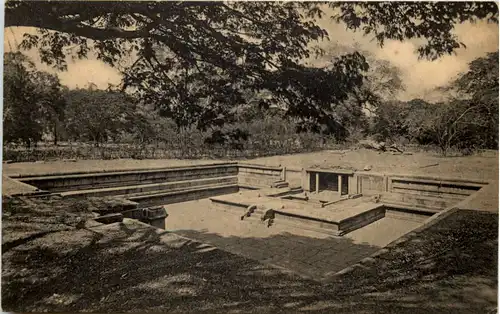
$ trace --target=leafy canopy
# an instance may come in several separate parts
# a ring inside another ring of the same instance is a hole
[[[327,32],[316,24],[328,6],[338,13],[333,18],[354,30],[360,30],[371,35],[382,45],[386,39],[424,38],[428,41],[419,48],[420,56],[434,58],[453,51],[461,45],[452,33],[455,23],[485,18],[497,22],[498,10],[494,2],[429,3],[425,2],[373,3],[334,2],[324,3],[302,2],[180,2],[166,1],[158,2],[8,1],[6,5],[5,26],[32,26],[39,29],[36,35],[26,34],[21,45],[25,48],[37,48],[43,62],[65,69],[67,54],[83,58],[92,52],[101,60],[124,71],[123,87],[131,89],[140,97],[157,106],[180,125],[195,125],[201,129],[211,126],[218,126],[232,119],[232,108],[245,102],[243,91],[269,90],[272,96],[265,100],[266,105],[287,102],[289,114],[316,123],[323,123],[330,118],[326,113],[345,101],[351,89],[362,85],[362,73],[368,66],[363,56],[355,53],[338,58],[330,68],[307,68],[301,61],[320,52],[310,44],[328,37]],[[123,67],[123,60],[130,61]]]
[[[4,131],[3,138],[5,143],[22,142],[29,145],[38,141],[42,138],[44,130],[48,124],[53,124],[60,120],[64,111],[65,103],[62,98],[63,87],[61,85],[57,76],[45,72],[37,71],[32,61],[23,54],[18,52],[14,53],[5,53],[4,58],[4,106],[3,115]]]
[[[68,104],[65,113],[65,125],[67,133],[72,139],[79,140],[88,140],[92,141],[97,145],[106,141],[110,138],[118,138],[121,132],[128,129],[132,130],[135,124],[141,124],[137,111],[136,102],[129,95],[116,91],[108,91],[95,89],[90,86],[89,88],[72,90],[67,91],[64,96]]]

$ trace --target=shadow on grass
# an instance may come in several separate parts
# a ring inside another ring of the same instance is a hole
[[[267,311],[283,307],[285,303],[299,300],[308,304],[319,299],[320,289],[316,283],[283,273],[279,270],[265,266],[255,261],[219,250],[207,250],[207,245],[194,241],[188,241],[178,248],[170,248],[162,244],[162,236],[169,236],[169,233],[158,234],[153,228],[129,227],[121,224],[119,230],[98,239],[98,235],[89,232],[79,240],[88,244],[67,254],[51,248],[47,242],[22,251],[19,247],[2,256],[11,270],[17,269],[24,272],[21,277],[13,272],[7,277],[4,273],[2,301],[4,310],[20,312],[27,311],[77,311],[118,312],[144,310],[194,312],[207,311],[227,311],[233,309],[249,311],[262,307]]]
[[[386,313],[483,313],[496,306],[496,269],[498,216],[473,214],[460,212],[398,245],[366,265],[344,275],[336,277],[332,283],[324,285],[238,255],[232,254],[193,240],[184,240],[168,232],[161,232],[140,224],[115,224],[89,231],[73,232],[71,243],[79,243],[65,250],[44,237],[30,242],[30,246],[18,246],[3,255],[2,302],[4,310],[18,312],[39,311],[76,312],[81,311],[104,312],[152,311],[173,312],[209,312],[222,313],[234,311],[260,313],[295,312],[301,310],[316,312],[357,313],[377,312]],[[303,247],[325,248],[334,241],[284,235],[266,239],[271,248],[278,248],[282,242],[305,241]],[[227,241],[228,245],[256,247],[261,239],[231,237],[219,241]],[[283,247],[282,252],[293,250],[293,247]],[[203,234],[207,238],[215,238],[213,234]],[[308,254],[298,250],[293,254]],[[344,248],[354,246],[346,242]]]

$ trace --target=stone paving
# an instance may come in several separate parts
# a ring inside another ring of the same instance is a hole
[[[209,198],[200,200],[168,205],[166,207],[169,215],[166,222],[167,229],[181,235],[214,245],[224,250],[266,263],[292,270],[301,275],[318,280],[327,280],[330,276],[368,256],[421,224],[417,222],[386,217],[360,229],[354,231],[342,237],[336,237],[279,224],[279,219],[269,228],[258,220],[247,220],[241,221],[239,216],[234,213],[211,208]]]

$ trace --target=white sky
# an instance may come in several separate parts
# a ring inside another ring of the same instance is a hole
[[[346,30],[344,25],[335,23],[326,16],[318,23],[329,32],[331,42],[323,42],[318,44],[324,48],[334,43],[350,46],[356,44],[362,49],[371,52],[378,58],[388,60],[401,69],[406,90],[399,95],[400,100],[409,100],[415,98],[421,98],[431,101],[439,99],[440,94],[433,89],[446,84],[460,73],[468,70],[468,63],[477,58],[498,50],[499,40],[498,25],[479,22],[475,24],[465,23],[457,26],[455,31],[459,38],[467,47],[458,49],[456,55],[446,55],[435,61],[420,60],[415,52],[417,48],[413,41],[400,42],[396,41],[387,41],[382,49],[368,36]],[[36,51],[24,52],[33,59],[40,70],[45,70],[59,75],[61,83],[71,88],[83,87],[92,82],[100,88],[106,88],[109,83],[116,84],[120,82],[121,76],[117,70],[93,58],[82,60],[70,61],[66,72],[57,72],[40,63]],[[18,27],[12,27],[4,30],[4,51],[12,51],[21,40],[23,33],[33,29]]]

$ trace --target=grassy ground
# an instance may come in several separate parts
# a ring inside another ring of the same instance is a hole
[[[102,227],[80,222],[91,217],[91,207],[85,202],[71,202],[53,198],[48,200],[36,199],[14,199],[4,206],[2,236],[2,305],[4,311],[22,312],[41,311],[66,311],[120,312],[137,311],[208,312],[220,313],[237,312],[270,313],[300,311],[350,313],[487,313],[496,307],[497,277],[498,215],[471,211],[460,211],[411,236],[408,241],[400,243],[328,284],[321,284],[272,267],[195,242],[181,239],[167,232],[161,232],[132,221]]]

